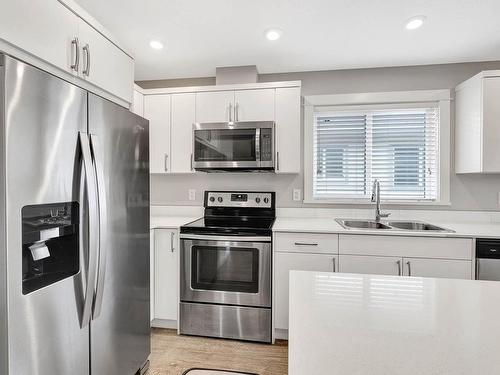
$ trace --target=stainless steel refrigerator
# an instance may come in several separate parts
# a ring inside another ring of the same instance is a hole
[[[123,108],[31,66],[4,55],[0,57],[0,375],[133,375],[144,366],[150,353],[149,230],[149,129],[147,121]]]

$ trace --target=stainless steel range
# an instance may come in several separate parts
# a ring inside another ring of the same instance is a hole
[[[271,300],[272,225],[275,219],[275,192],[236,192],[206,191],[204,200],[205,212],[204,217],[181,228],[180,333],[184,334],[267,342],[271,342],[272,317]]]

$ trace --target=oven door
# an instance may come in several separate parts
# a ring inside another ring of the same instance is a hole
[[[201,170],[218,169],[274,169],[274,122],[242,122],[240,123],[215,123],[193,124],[193,168]]]
[[[204,239],[181,238],[181,301],[264,307],[271,307],[271,244],[270,239],[266,242],[260,242],[248,237],[243,241],[239,238],[208,236]]]

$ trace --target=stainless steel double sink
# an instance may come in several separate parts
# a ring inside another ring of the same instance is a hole
[[[446,228],[441,227],[428,223],[420,221],[408,221],[400,220],[377,222],[373,220],[340,219],[338,217],[336,220],[340,225],[346,229],[373,230],[400,230],[422,232],[431,232],[454,233],[454,231]]]

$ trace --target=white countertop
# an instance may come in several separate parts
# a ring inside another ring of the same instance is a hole
[[[500,373],[500,357],[498,353],[500,331],[500,282],[350,274],[292,271],[290,278],[289,375],[317,375],[338,374],[361,375],[491,375]]]
[[[384,235],[415,236],[452,237],[500,238],[500,223],[484,222],[486,223],[473,222],[469,223],[465,222],[447,222],[427,221],[434,225],[453,230],[455,233],[441,232],[424,232],[401,230],[366,230],[346,229],[336,222],[334,218],[327,217],[319,218],[278,217],[275,222],[273,228],[273,232],[299,232],[322,233],[353,234],[371,234]]]
[[[174,229],[178,228],[181,226],[196,220],[201,217],[179,216],[151,216],[150,223],[150,228],[153,229],[163,228]]]

